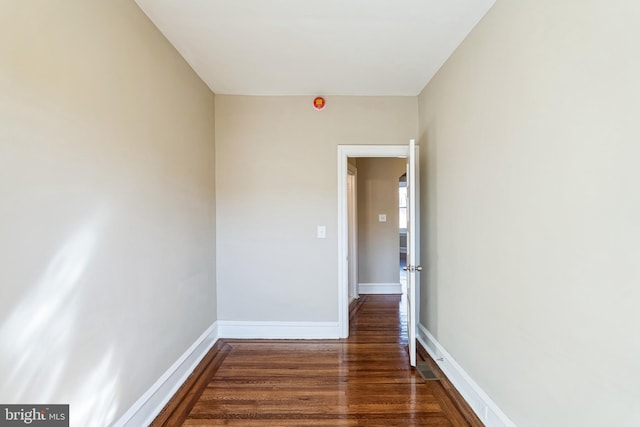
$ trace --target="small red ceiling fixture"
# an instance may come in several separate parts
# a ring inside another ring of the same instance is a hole
[[[322,97],[316,97],[313,101],[313,105],[316,110],[322,110],[325,108],[326,104],[326,102],[324,98]]]

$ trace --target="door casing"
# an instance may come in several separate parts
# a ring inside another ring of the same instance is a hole
[[[348,258],[348,265],[349,273],[348,277],[349,283],[349,302],[359,297],[358,282],[358,244],[357,211],[357,169],[348,163],[348,237],[349,241]]]

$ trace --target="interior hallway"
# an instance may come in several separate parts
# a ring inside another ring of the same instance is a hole
[[[218,425],[253,426],[467,426],[483,425],[476,419],[467,420],[459,407],[460,403],[451,397],[440,381],[425,381],[409,364],[407,349],[407,333],[399,295],[364,295],[352,305],[350,338],[342,340],[285,341],[263,340],[226,340],[218,352],[223,354],[223,360],[209,381],[201,382],[203,390],[183,390],[183,396],[199,396],[192,408],[186,408],[178,402],[171,403],[153,425],[213,426]]]

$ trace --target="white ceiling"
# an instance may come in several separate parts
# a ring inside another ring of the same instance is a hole
[[[136,0],[136,2],[213,91],[220,94],[269,95],[417,95],[450,55],[493,4],[495,0]]]

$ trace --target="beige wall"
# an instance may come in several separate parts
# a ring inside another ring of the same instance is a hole
[[[413,97],[327,97],[327,108],[316,112],[312,107],[312,97],[250,97],[217,95],[216,100],[216,163],[218,275],[218,311],[221,320],[334,322],[338,320],[337,260],[337,144],[403,144],[417,133],[417,99]],[[316,225],[326,225],[327,239],[316,239]]]
[[[357,160],[358,178],[358,277],[360,283],[399,283],[399,196],[399,178],[406,170],[406,159],[396,158],[361,158]],[[386,214],[387,222],[378,222],[378,214]]]
[[[637,164],[640,157],[640,98],[638,41],[640,37],[640,3],[627,1],[597,2],[530,0],[516,2],[499,0],[419,96],[420,134],[424,194],[422,253],[428,254],[426,279],[422,282],[423,307],[421,321],[518,426],[637,426],[639,421],[640,343],[638,336],[640,289],[640,169]]]
[[[4,403],[70,403],[73,425],[107,425],[128,409],[216,319],[214,228],[214,96],[132,1],[4,1],[0,7],[0,285],[0,401]]]

